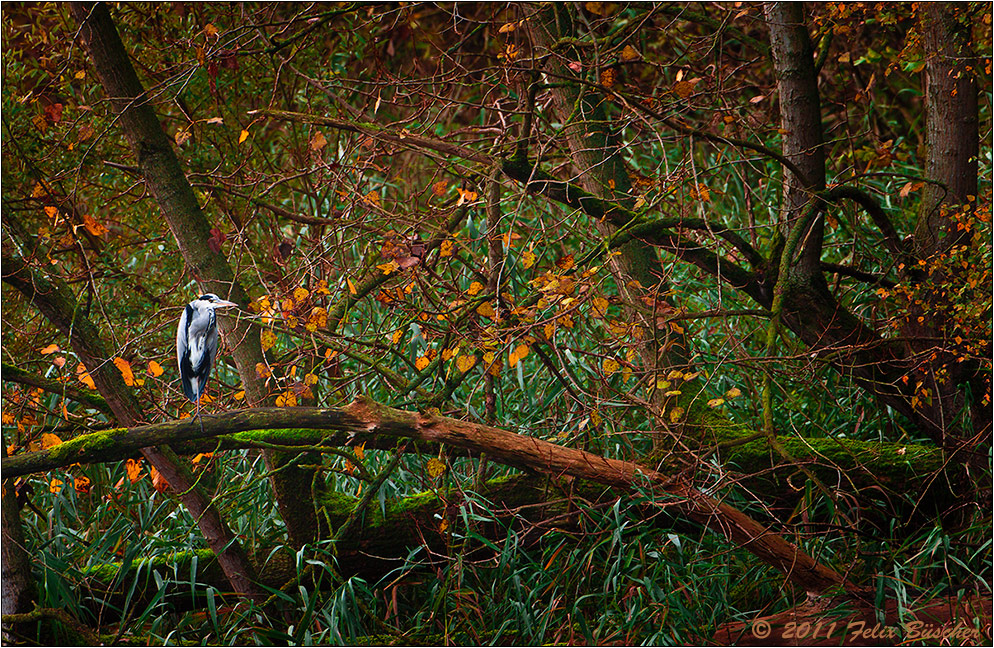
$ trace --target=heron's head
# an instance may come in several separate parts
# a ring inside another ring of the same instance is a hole
[[[235,303],[221,299],[216,294],[210,293],[199,296],[196,301],[199,302],[198,306],[212,309],[238,306]]]

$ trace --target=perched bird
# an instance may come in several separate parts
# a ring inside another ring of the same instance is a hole
[[[196,416],[200,417],[200,399],[205,389],[218,347],[218,334],[215,309],[224,307],[237,306],[235,303],[221,299],[215,294],[207,293],[190,302],[185,308],[179,322],[176,344],[177,358],[184,392],[187,398],[196,404]]]

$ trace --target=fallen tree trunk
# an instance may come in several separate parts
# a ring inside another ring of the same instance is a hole
[[[139,448],[158,443],[210,437],[256,429],[312,428],[344,433],[357,443],[380,438],[411,439],[443,444],[473,453],[485,452],[489,460],[512,466],[528,468],[555,475],[568,475],[626,490],[645,488],[657,495],[657,503],[722,535],[785,574],[792,583],[814,595],[843,585],[843,576],[819,563],[797,547],[742,512],[702,492],[681,480],[633,462],[612,459],[496,428],[444,417],[398,410],[360,396],[345,408],[262,408],[245,410],[204,420],[203,429],[192,419],[126,429],[118,429],[79,437],[47,451],[25,454],[3,460],[3,472],[12,475],[44,470],[53,457],[61,463],[105,461],[113,448]],[[345,437],[327,438],[327,442],[342,443]]]

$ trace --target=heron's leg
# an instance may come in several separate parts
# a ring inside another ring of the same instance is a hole
[[[196,415],[199,420],[201,429],[201,433],[204,434],[203,419],[200,410],[201,409],[200,404],[200,395],[198,395],[196,406]]]

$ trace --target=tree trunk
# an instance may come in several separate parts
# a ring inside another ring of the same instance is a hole
[[[225,258],[209,248],[210,225],[182,169],[175,153],[136,74],[105,3],[72,3],[72,12],[80,26],[80,34],[111,103],[120,114],[120,123],[133,151],[146,184],[157,202],[193,275],[209,289],[243,306],[249,302],[246,292],[234,276]],[[313,472],[285,465],[290,458],[273,451],[264,451],[276,502],[292,542],[298,547],[314,538],[315,520],[313,508],[300,494],[310,492]],[[248,403],[259,406],[269,400],[264,383],[257,373],[256,366],[265,362],[257,329],[249,322],[222,316],[218,320],[232,352]]]
[[[2,516],[0,527],[2,531],[2,541],[0,545],[2,552],[2,574],[0,574],[0,586],[3,615],[29,613],[37,602],[37,590],[31,574],[31,560],[26,547],[16,499],[15,483],[14,479],[5,479],[2,483],[2,497],[0,501]],[[8,636],[8,629],[5,624],[2,630],[4,643],[15,641],[14,637]],[[6,439],[2,456],[6,457]]]

